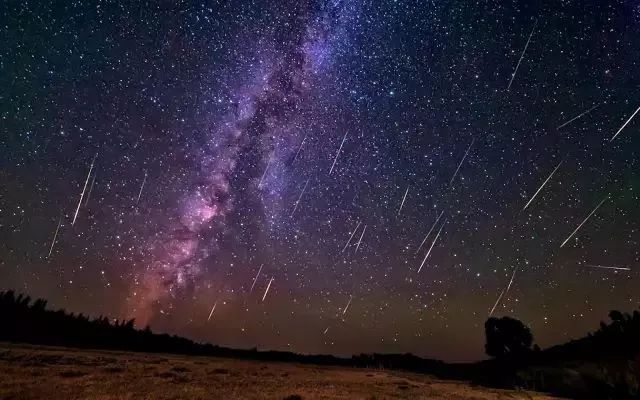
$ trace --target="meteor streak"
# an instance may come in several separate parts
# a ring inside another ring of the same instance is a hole
[[[504,288],[503,290],[498,297],[491,310],[489,314],[489,316],[490,318],[493,314],[495,309],[499,303],[505,293],[505,292]]]
[[[362,232],[356,247],[356,249],[354,253],[358,251],[359,248],[361,243],[367,227],[367,225],[365,225]]]
[[[592,107],[573,118],[568,121],[557,127],[558,130],[569,124],[585,115],[589,113],[601,105],[599,104],[597,104]]]
[[[305,136],[299,147],[293,160],[295,162],[298,157],[299,154],[306,140],[307,136]]]
[[[210,320],[213,313],[216,307],[217,303],[218,302],[215,302],[211,310],[207,320],[208,321]]]
[[[399,208],[397,214],[398,215],[399,215],[402,209],[406,199],[408,193],[409,187],[408,185],[407,188],[405,192]]]
[[[475,139],[474,137],[471,142],[457,168],[455,172],[450,181],[450,185],[452,185],[454,180],[458,173],[471,148],[473,146]]]
[[[507,90],[510,90],[510,88],[515,77],[518,71],[520,65],[527,49],[533,34],[537,26],[538,20],[536,19],[533,27],[523,50],[520,57],[515,69],[511,77]]]
[[[628,271],[632,270],[628,267],[616,267],[597,265],[585,264],[586,266],[591,268],[608,269],[617,270]]]
[[[616,133],[610,140],[611,141],[613,141],[621,132],[627,125],[635,116],[640,110],[640,106],[629,118],[621,127]]]
[[[447,221],[445,219],[445,221],[441,226],[434,239],[431,245],[422,262],[418,270],[418,274],[419,273],[423,267],[433,248],[443,228]]]
[[[55,231],[53,239],[51,244],[49,253],[47,257],[48,258],[51,256],[56,240],[61,224],[62,218],[60,218],[59,221],[58,225]]]
[[[439,215],[429,231],[418,248],[415,253],[417,254],[420,250],[435,227],[443,214],[444,210],[439,214]]]
[[[522,210],[524,211],[532,202],[547,183],[562,164],[564,161],[564,159],[560,161],[560,162],[545,180],[542,184],[530,199],[525,205]]]
[[[82,191],[81,194],[72,222],[73,226],[75,222],[80,209],[85,192],[86,191],[89,179],[94,166],[95,161],[97,157],[97,152],[93,159]]]
[[[263,303],[267,295],[270,288],[271,284],[274,279],[274,277],[272,277],[269,282],[266,289],[262,299],[262,301]]]
[[[330,176],[334,168],[343,146],[347,136],[347,133],[345,133],[344,137],[334,159],[333,163],[329,172],[329,174]]]
[[[611,195],[607,195],[587,216],[569,236],[565,240],[561,245],[560,248],[562,248],[577,232],[587,221],[597,210],[610,196]]]
[[[146,182],[147,176],[147,172],[145,171],[144,177],[140,188],[136,203],[136,205],[139,203],[142,193],[144,186]]]
[[[290,216],[292,217],[295,212],[302,197],[306,189],[309,182],[309,180],[308,178],[296,202],[293,210]]]
[[[358,223],[356,227],[352,233],[349,239],[345,245],[342,251],[343,252],[345,251],[351,241],[358,229],[361,223],[362,222],[358,222]]]
[[[85,203],[85,207],[88,203],[93,189],[94,185],[96,179],[97,171],[93,175],[93,177],[90,185],[89,190],[86,197]]]
[[[351,303],[352,299],[353,296],[351,294],[349,300],[347,304],[343,310],[342,315],[345,315]]]
[[[489,317],[491,317],[495,310],[495,309],[504,295],[507,294],[514,280],[515,275],[518,268],[514,268],[511,278],[507,287],[502,291],[491,310],[489,314]]]
[[[254,287],[262,269],[264,264],[261,264],[261,267],[260,265],[259,270],[256,275],[254,279],[251,287],[250,292],[251,293]]]
[[[266,175],[272,159],[270,157],[267,163],[267,166],[266,166],[262,176],[261,177],[261,178],[258,185],[258,189],[260,189],[262,185],[264,179]]]

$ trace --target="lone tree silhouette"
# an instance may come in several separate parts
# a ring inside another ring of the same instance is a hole
[[[508,317],[490,318],[485,322],[485,332],[486,338],[485,351],[487,355],[496,358],[506,358],[522,356],[528,354],[531,350],[531,346],[533,341],[533,337],[529,328],[520,321],[516,319]]]

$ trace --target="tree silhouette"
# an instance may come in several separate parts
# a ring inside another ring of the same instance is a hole
[[[489,318],[485,323],[485,330],[486,338],[485,351],[487,355],[497,358],[521,357],[530,353],[533,337],[528,327],[518,320],[510,317],[503,317],[501,318]]]

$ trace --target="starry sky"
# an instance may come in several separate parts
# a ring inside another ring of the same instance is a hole
[[[640,206],[640,64],[640,5],[635,1],[426,1],[410,0],[30,1],[8,1],[0,5],[0,240],[0,289],[14,289],[49,299],[52,306],[95,315],[136,319],[138,325],[226,346],[344,355],[363,352],[407,352],[456,362],[483,358],[484,322],[489,315],[517,317],[529,325],[542,348],[592,331],[610,309],[633,310],[640,306]]]

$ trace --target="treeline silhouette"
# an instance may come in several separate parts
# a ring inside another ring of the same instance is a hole
[[[201,344],[179,336],[153,333],[150,328],[136,329],[134,320],[111,320],[102,316],[92,319],[85,315],[47,309],[47,300],[39,299],[34,301],[28,296],[10,291],[0,292],[0,341],[19,342],[33,344],[87,348],[225,357],[257,360],[404,370],[431,374],[441,378],[469,380],[479,384],[497,387],[523,387],[528,389],[541,390],[574,398],[595,399],[640,399],[638,384],[640,380],[640,312],[634,310],[632,314],[610,311],[611,323],[601,323],[599,329],[583,338],[542,350],[533,345],[533,335],[522,322],[509,317],[489,318],[485,324],[486,352],[493,359],[467,364],[450,364],[441,361],[421,358],[411,354],[362,354],[344,358],[327,355],[305,355],[280,351],[264,351],[226,348],[210,344]]]
[[[0,341],[6,341],[45,345],[117,350],[215,356],[282,361],[291,361],[324,364],[346,364],[349,360],[327,355],[303,356],[291,352],[233,349],[207,344],[201,344],[179,336],[153,333],[149,327],[139,330],[135,328],[135,320],[111,320],[102,316],[92,319],[82,314],[69,313],[64,310],[47,310],[47,300],[39,299],[32,301],[31,297],[21,294],[17,295],[12,290],[0,292],[0,330]]]
[[[537,345],[533,345],[533,336],[528,328],[521,322],[510,317],[490,318],[485,323],[486,344],[485,349],[487,354],[494,358],[475,364],[478,368],[472,371],[470,379],[481,384],[500,387],[521,387],[534,390],[540,390],[571,398],[592,399],[640,399],[640,312],[635,311],[631,314],[612,310],[609,314],[610,323],[601,322],[599,329],[582,338],[541,350]]]
[[[541,361],[549,361],[570,359],[574,360],[595,361],[606,359],[624,359],[633,360],[640,363],[640,312],[636,310],[631,313],[624,313],[615,310],[609,312],[610,323],[601,322],[599,329],[583,338],[572,341],[546,349],[539,357]]]
[[[432,370],[439,367],[447,368],[443,361],[427,360],[408,354],[397,355],[365,354],[344,358],[328,355],[305,355],[281,351],[259,351],[255,349],[234,349],[208,344],[201,344],[179,336],[153,333],[149,326],[141,330],[135,328],[135,320],[111,320],[102,316],[92,319],[82,314],[69,313],[62,309],[55,311],[47,309],[47,301],[42,299],[32,300],[30,296],[16,293],[12,290],[0,292],[0,335],[0,341],[5,341],[44,345],[143,352],[152,352],[240,358],[248,359],[334,365],[421,370]]]

